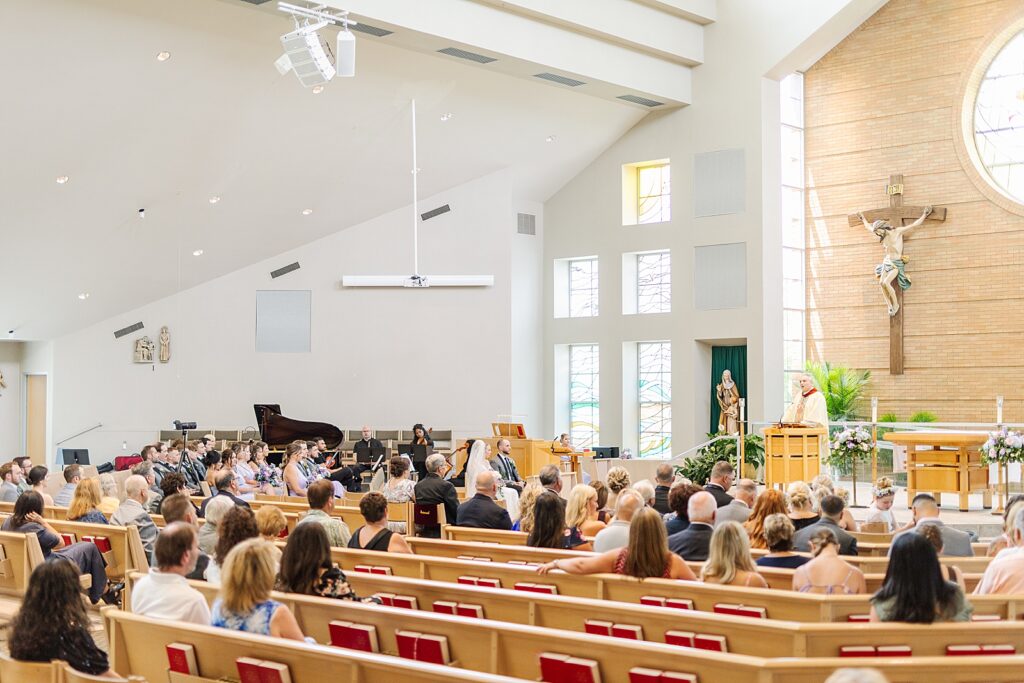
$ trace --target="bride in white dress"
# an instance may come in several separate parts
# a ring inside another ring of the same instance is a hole
[[[489,461],[489,457],[491,453],[491,446],[483,440],[478,439],[473,444],[467,464],[465,482],[467,494],[475,492],[475,483],[477,475],[482,471],[494,470]],[[506,509],[513,521],[519,518],[519,495],[517,490],[503,486],[498,491],[498,498],[505,501]]]

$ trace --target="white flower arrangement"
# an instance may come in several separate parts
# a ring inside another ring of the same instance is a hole
[[[843,429],[833,436],[830,445],[829,465],[842,465],[865,458],[872,451],[874,444],[870,431],[863,427],[850,426]]]
[[[988,438],[981,448],[984,464],[994,463],[1003,464],[1018,462],[1024,462],[1024,437],[1020,432],[1012,431],[1004,427],[1001,429],[990,433]]]

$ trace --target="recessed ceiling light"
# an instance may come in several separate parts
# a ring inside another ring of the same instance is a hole
[[[199,249],[192,252],[193,256],[197,256],[196,257],[200,256],[204,253],[202,249]]]
[[[79,300],[85,300],[89,298],[90,294],[87,292],[83,292],[78,295]]]
[[[547,143],[551,143],[555,141],[556,137],[552,135],[546,137],[545,140]]]
[[[313,209],[309,208],[306,208],[301,211],[301,215],[307,216],[313,213]]]
[[[312,88],[312,93],[315,94],[319,94],[323,92],[324,90],[324,86],[322,85],[317,85]]]
[[[69,181],[69,177],[65,175],[64,175],[56,177],[56,182],[59,184],[65,184]]]
[[[211,196],[208,200],[210,204],[216,204],[220,202],[222,197],[218,196]]]
[[[440,117],[441,121],[447,121],[453,118],[454,114],[450,112],[445,112],[447,113],[443,113]]]
[[[156,59],[161,62],[167,61],[171,56],[170,52],[166,51],[162,51],[157,54]]]

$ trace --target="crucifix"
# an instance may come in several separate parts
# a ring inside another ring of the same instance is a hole
[[[903,205],[903,174],[890,175],[886,189],[890,206],[849,215],[848,222],[851,227],[861,224],[878,238],[885,251],[884,260],[874,270],[888,307],[890,319],[890,375],[901,375],[904,370],[903,343],[903,292],[911,286],[905,271],[905,265],[909,259],[903,255],[904,238],[909,236],[910,232],[927,220],[945,221],[946,208],[907,206]],[[908,226],[904,220],[913,220]]]

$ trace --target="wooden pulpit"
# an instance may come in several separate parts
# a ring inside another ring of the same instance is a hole
[[[823,427],[810,427],[799,425],[776,425],[764,428],[765,462],[765,483],[768,488],[779,486],[783,489],[793,481],[809,482],[820,473],[820,462],[822,454],[822,437],[827,437],[827,429]]]

